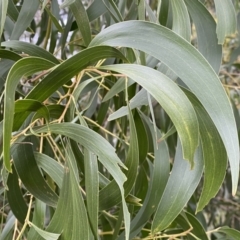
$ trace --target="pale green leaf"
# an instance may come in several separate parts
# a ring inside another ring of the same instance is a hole
[[[190,42],[191,32],[190,18],[189,17],[186,6],[183,0],[177,0],[179,1],[174,0],[170,0],[172,8],[173,19],[173,23],[172,30],[179,35],[185,39],[189,42]]]
[[[222,227],[221,226],[218,230],[218,232],[224,233],[228,236],[232,237],[234,239],[239,239],[240,237],[240,231],[236,230],[237,229],[230,228],[226,226]]]
[[[214,124],[210,118],[206,111],[201,104],[191,92],[184,90],[186,94],[192,103],[197,114],[199,123],[201,140],[202,144],[203,153],[204,161],[204,182],[201,195],[197,207],[197,212],[201,211],[209,202],[211,198],[215,197],[221,186],[225,177],[227,165],[227,154],[221,139]]]
[[[38,152],[34,152],[34,156],[39,167],[43,169],[53,180],[58,186],[61,190],[62,184],[64,173],[64,169],[62,165],[52,158],[44,154]]]
[[[216,31],[216,23],[214,19],[210,13],[204,6],[200,1],[184,0],[186,4],[187,8],[194,23],[196,29],[197,35],[197,45],[198,49],[207,60],[213,68],[214,69],[216,73],[218,73],[220,68],[222,57],[222,49],[221,45],[218,44],[218,41]]]
[[[32,223],[30,223],[30,226],[34,228],[37,233],[45,239],[48,240],[55,240],[59,239],[59,237],[61,234],[52,233],[41,229],[34,224]]]
[[[216,30],[218,38],[218,42],[219,44],[223,44],[226,36],[233,34],[236,32],[237,22],[236,17],[236,13],[233,4],[231,0],[223,0],[225,1],[219,0],[214,0],[216,9],[217,21],[217,30]]]
[[[175,158],[172,170],[165,189],[159,204],[153,220],[152,227],[152,233],[156,233],[161,231],[168,227],[172,222],[178,215],[182,210],[189,200],[194,192],[201,178],[203,170],[203,160],[201,148],[199,147],[196,152],[194,162],[195,160],[195,166],[192,170],[190,167],[182,158],[182,154],[181,145],[178,140],[178,144]]]
[[[198,145],[198,124],[194,109],[189,101],[185,95],[177,85],[171,80],[164,75],[157,71],[147,67],[138,65],[130,64],[123,64],[119,65],[115,65],[100,67],[103,69],[119,72],[126,75],[135,81],[148,91],[162,106],[168,114],[172,120],[179,134],[182,144],[184,154],[184,158],[190,162],[193,168],[193,157],[196,149]],[[150,79],[147,82],[146,79]]]
[[[11,40],[11,41],[4,42],[3,41],[1,45],[4,47],[11,48],[18,51],[19,52],[27,54],[31,56],[40,57],[50,61],[56,64],[60,63],[59,62],[51,53],[40,47],[31,43],[20,41],[15,40]]]
[[[31,22],[34,17],[36,12],[38,9],[39,5],[39,1],[25,0],[24,0],[19,14],[16,23],[14,24],[14,28],[10,37],[11,40],[18,40],[23,33],[29,26]]]
[[[1,14],[0,17],[1,15],[0,22],[0,36],[2,35],[4,28],[5,20],[7,15],[8,5],[8,0],[0,0],[0,11],[1,9],[0,14]]]

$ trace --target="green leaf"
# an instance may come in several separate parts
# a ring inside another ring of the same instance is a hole
[[[137,134],[135,125],[131,111],[128,109],[129,114],[130,132],[130,145],[128,151],[127,156],[125,160],[125,164],[128,169],[125,174],[126,174],[127,180],[124,184],[124,192],[125,198],[130,193],[135,183],[138,168],[139,160],[139,150],[138,145]],[[117,204],[121,201],[119,190],[115,181],[112,181],[112,182],[100,191],[100,197],[99,195],[100,205],[100,209],[107,209]]]
[[[40,171],[38,167],[34,156],[32,143],[31,141],[31,137],[27,137],[23,142],[18,143],[18,147],[16,149],[13,154],[13,157],[14,165],[19,176],[19,177],[26,188],[27,190],[37,198],[44,202],[50,206],[56,207],[58,199],[58,197],[56,194],[49,186],[46,182]]]
[[[186,6],[183,0],[178,1],[172,0],[170,0],[172,8],[173,16],[173,23],[172,30],[176,33],[178,34],[189,42],[190,42],[191,32],[190,18],[189,17]]]
[[[48,122],[49,120],[49,114],[48,110],[46,106],[40,102],[35,100],[25,99],[21,99],[23,100],[17,100],[15,103],[14,112],[17,113],[21,113],[27,111],[34,112],[38,112],[38,116],[44,117]]]
[[[214,19],[210,13],[204,6],[200,1],[184,0],[186,4],[188,10],[194,23],[196,29],[197,35],[197,45],[198,49],[210,64],[212,66],[216,73],[218,73],[220,68],[222,57],[222,46],[218,44],[218,41],[216,31],[216,23]]]
[[[24,1],[17,19],[17,21],[14,25],[14,28],[10,37],[11,40],[18,40],[25,30],[27,29],[35,15],[35,14],[38,9],[39,5],[39,1],[25,0]]]
[[[63,166],[58,163],[57,161],[50,157],[44,154],[38,152],[34,152],[34,156],[36,160],[38,166],[46,172],[53,180],[58,186],[61,190],[64,173],[64,169]]]
[[[124,197],[123,183],[126,181],[126,177],[119,168],[118,164],[123,167],[125,167],[124,165],[117,156],[114,149],[109,142],[108,142],[102,137],[98,134],[91,130],[83,126],[77,124],[67,123],[63,123],[59,124],[52,124],[48,126],[40,128],[40,129],[35,131],[38,133],[47,132],[64,135],[81,144],[87,149],[95,154],[99,157],[99,160],[109,172],[113,177],[116,181],[120,190],[122,199],[124,217],[125,221],[126,233],[126,237],[127,239],[129,234],[128,230],[130,223],[130,218],[129,214]]]
[[[191,169],[185,160],[184,162],[182,158],[182,154],[181,145],[179,141],[178,142],[177,149],[172,171],[161,199],[154,217],[152,225],[152,233],[154,234],[163,230],[169,226],[182,210],[187,203],[194,192],[201,178],[203,170],[203,161],[202,152],[200,146],[197,150],[195,154],[195,168]]]
[[[218,230],[218,232],[224,233],[228,236],[232,237],[234,239],[239,239],[240,237],[240,231],[238,231],[235,229],[230,228],[226,226],[222,227],[221,226]]]
[[[148,98],[146,89],[141,89],[129,102],[129,106],[131,110],[141,106],[144,105],[148,105]],[[122,107],[113,113],[109,115],[108,120],[109,121],[111,121],[124,116],[128,114],[128,110],[127,106],[124,106]]]
[[[20,60],[14,64],[9,73],[6,82],[4,104],[4,108],[9,110],[4,112],[3,129],[4,134],[3,143],[3,150],[4,164],[8,171],[11,171],[10,162],[10,145],[12,129],[13,125],[14,105],[15,95],[15,91],[20,80],[24,76],[28,76],[36,72],[40,71],[45,70],[54,66],[53,62],[40,58],[34,57],[25,58]]]
[[[12,41],[2,42],[1,45],[3,47],[11,48],[20,52],[22,52],[31,56],[40,57],[44,59],[48,60],[56,64],[60,63],[59,62],[51,53],[40,47],[36,45],[26,42],[11,40]]]
[[[65,0],[63,4],[59,7],[61,8],[65,8],[63,7],[69,6],[69,7],[73,13],[73,14],[75,18],[79,29],[83,38],[83,40],[85,44],[85,46],[88,46],[91,41],[91,32],[90,25],[87,13],[84,6],[82,2],[82,0]]]
[[[27,96],[28,99],[34,99],[39,101],[43,101],[50,96],[64,84],[68,82],[73,76],[77,74],[86,67],[92,63],[101,59],[113,57],[119,58],[127,61],[122,53],[116,49],[108,46],[100,47],[102,46],[89,48],[82,51],[60,64],[39,83]]]
[[[35,224],[31,223],[30,222],[30,226],[34,228],[38,234],[44,238],[44,239],[49,240],[56,240],[60,238],[58,237],[62,234],[58,234],[45,231],[36,226]]]
[[[219,44],[223,44],[226,36],[230,35],[235,33],[237,29],[237,25],[236,14],[232,1],[230,0],[220,1],[222,0],[214,0],[216,9],[217,21],[217,30],[216,30],[218,38],[218,42]]]
[[[197,212],[201,211],[218,192],[222,184],[225,177],[227,165],[227,156],[226,151],[223,144],[218,132],[214,124],[210,118],[206,111],[201,104],[191,92],[184,90],[186,94],[189,98],[192,103],[197,114],[199,123],[202,146],[203,150],[204,164],[204,182],[200,199],[197,208]]]
[[[125,83],[124,78],[120,78],[107,93],[104,98],[103,101],[105,101],[109,100],[114,96],[125,89]],[[146,66],[153,68],[157,65],[159,61],[156,59],[150,56],[149,55],[146,59]],[[128,87],[135,83],[134,82],[134,81],[130,79],[129,78],[127,83]]]
[[[96,19],[98,18],[106,12],[107,12],[107,9],[102,1],[103,0],[94,0],[92,4],[91,4],[87,10],[88,17],[90,22],[91,22]]]
[[[1,12],[0,27],[0,36],[2,35],[4,28],[4,26],[7,14],[8,6],[8,0],[0,0],[0,8]]]
[[[9,237],[9,235],[14,228],[14,227],[16,220],[15,216],[10,212],[9,216],[8,214],[7,222],[6,222],[4,227],[2,231],[1,232],[1,240],[10,240],[12,239],[11,234]]]
[[[99,183],[98,168],[97,157],[92,153],[89,150],[85,149],[84,154],[85,177],[86,192],[87,202],[87,208],[89,219],[89,223],[90,221],[92,231],[96,239],[98,238],[98,220],[99,200]]]
[[[21,58],[22,57],[17,54],[11,51],[7,50],[0,49],[0,58],[14,60],[12,61],[17,61],[21,59]]]
[[[46,209],[46,204],[41,201],[37,199],[35,199],[34,209],[32,223],[38,227],[43,229],[45,225]],[[39,240],[37,239],[41,237],[39,235],[34,228],[30,228],[30,229],[27,236],[29,240],[30,239],[32,239]],[[40,239],[42,240],[42,238]]]
[[[213,121],[222,139],[227,152],[230,163],[232,178],[232,193],[235,194],[237,189],[239,170],[239,149],[236,125],[232,109],[230,103],[217,75],[209,64],[199,52],[189,43],[170,30],[152,23],[139,21],[129,21],[113,25],[104,30],[94,38],[89,46],[104,45],[121,46],[126,47],[135,48],[145,52],[160,60],[178,75],[197,97],[204,107]],[[199,89],[204,89],[204,91],[199,91]],[[136,42],[136,36],[139,36],[137,40]],[[142,34],[143,30],[145,34]]]
[[[92,152],[85,148],[84,151],[84,166],[85,182],[86,192],[87,204],[87,208],[90,226],[91,226],[92,232],[96,240],[97,238],[98,240],[98,222],[99,200],[99,181],[98,166],[97,157]],[[88,126],[83,117],[80,117],[80,120],[83,126],[88,127]]]
[[[16,22],[19,14],[19,12],[13,1],[14,0],[8,0],[8,9],[7,13],[11,20],[15,22]]]
[[[49,7],[45,7],[45,9],[52,21],[55,26],[58,30],[58,31],[62,33],[63,32],[63,28],[62,27],[59,23],[58,20],[48,8]]]
[[[14,215],[18,220],[20,222],[23,224],[24,224],[28,209],[28,208],[24,199],[22,195],[21,189],[20,189],[18,180],[18,176],[14,167],[13,168],[13,172],[8,175],[7,184],[8,187],[7,196],[9,204]]]
[[[204,228],[197,218],[193,215],[187,212],[185,212],[186,215],[193,229],[191,232],[195,236],[202,240],[207,240],[209,239],[206,232]],[[193,236],[192,239],[195,239]],[[187,230],[186,228],[185,230]]]
[[[161,141],[161,143],[157,143],[155,137],[156,133],[153,125],[149,118],[147,118],[144,114],[140,114],[143,120],[147,127],[150,131],[150,136],[154,146],[154,153],[155,159],[153,163],[152,170],[150,171],[149,184],[146,196],[144,200],[143,205],[138,212],[131,222],[131,228],[130,237],[131,239],[139,233],[147,222],[153,213],[155,212],[164,190],[169,176],[169,172],[170,168],[169,159],[170,159],[167,145],[165,141]],[[159,130],[157,130],[157,134],[158,138],[161,138],[161,134]],[[150,161],[149,164],[150,166]]]
[[[57,208],[53,217],[48,227],[47,226],[47,231],[54,232],[62,232],[61,239],[66,240],[84,239],[89,240],[89,224],[86,209],[84,204],[83,197],[81,191],[79,187],[79,179],[76,162],[75,158],[70,148],[67,146],[69,148],[65,149],[67,163],[66,164],[64,177],[63,181],[63,185],[61,190]],[[68,217],[71,216],[71,218]],[[68,219],[68,221],[65,220]]]
[[[119,72],[126,75],[135,81],[148,91],[162,106],[168,114],[172,120],[179,134],[182,144],[183,148],[184,158],[190,162],[193,168],[193,157],[196,149],[198,145],[198,124],[194,109],[189,101],[185,95],[177,85],[171,80],[164,75],[157,71],[147,67],[138,65],[130,64],[123,64],[119,65],[115,64],[115,65],[100,67],[103,69]],[[149,81],[145,82],[147,78]],[[174,92],[174,95],[171,93]]]

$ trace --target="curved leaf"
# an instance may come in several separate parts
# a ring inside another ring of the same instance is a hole
[[[185,95],[177,85],[171,80],[164,75],[157,71],[147,67],[138,65],[130,64],[123,64],[119,65],[114,65],[100,67],[103,69],[119,72],[126,75],[135,81],[148,91],[162,106],[168,114],[172,120],[179,134],[182,143],[183,149],[184,158],[190,162],[193,168],[193,157],[196,149],[198,145],[198,124],[195,112],[191,104]],[[147,82],[146,79],[150,79]]]
[[[203,161],[201,148],[199,147],[196,152],[194,162],[195,160],[195,167],[192,169],[190,169],[188,164],[182,158],[182,153],[181,146],[180,142],[178,142],[175,159],[172,170],[165,189],[159,204],[153,220],[152,227],[152,232],[153,234],[163,230],[171,224],[171,223],[178,215],[182,210],[194,192],[201,178],[203,170]]]
[[[56,194],[49,186],[46,182],[40,171],[38,167],[34,156],[33,149],[31,142],[31,138],[27,137],[24,141],[24,142],[19,143],[19,145],[16,149],[13,154],[13,159],[16,170],[22,182],[29,192],[35,196],[37,198],[44,202],[50,206],[56,207],[57,201],[58,201],[58,197]]]
[[[69,6],[69,7],[73,13],[73,14],[75,18],[79,29],[83,38],[83,40],[85,44],[85,46],[88,46],[91,40],[91,31],[88,16],[84,6],[82,2],[82,0],[73,0],[75,1],[69,0],[65,0],[63,4],[59,7],[64,8],[67,6]]]
[[[192,93],[184,89],[184,91],[192,103],[197,114],[199,123],[201,140],[202,144],[204,161],[204,182],[201,195],[198,204],[197,208],[197,212],[201,211],[217,193],[219,190],[225,177],[227,166],[227,154],[221,139],[214,124],[210,118],[206,111],[201,104]]]
[[[0,24],[0,35],[1,37],[4,29],[4,26],[7,14],[8,6],[8,0],[1,0],[0,5],[0,10],[1,14],[0,17],[1,15]]]
[[[27,213],[28,208],[26,203],[22,195],[22,193],[19,185],[17,172],[16,171],[14,167],[12,173],[8,175],[7,184],[8,187],[7,196],[9,204],[13,213],[20,223],[24,224]]]
[[[1,46],[14,49],[20,52],[22,52],[31,56],[40,57],[50,61],[56,64],[60,63],[59,62],[51,53],[40,47],[36,45],[26,42],[19,41],[15,40],[10,40],[12,41],[3,42],[2,41]]]
[[[190,14],[195,26],[197,34],[197,45],[198,49],[212,66],[216,73],[218,73],[220,68],[222,57],[222,49],[221,45],[218,44],[218,41],[216,31],[216,23],[213,17],[200,1],[184,0],[187,6],[187,8]]]
[[[223,44],[226,36],[232,34],[234,34],[237,29],[237,24],[236,15],[233,4],[231,0],[227,0],[223,1],[219,0],[214,0],[216,9],[217,21],[217,30],[216,30],[218,37],[218,42],[219,44]]]
[[[61,165],[56,161],[50,157],[44,154],[38,152],[34,152],[34,156],[36,160],[38,166],[44,170],[53,180],[58,186],[61,190],[64,174],[64,169],[62,165]]]
[[[20,80],[24,76],[28,76],[36,72],[48,69],[54,66],[54,63],[44,59],[35,57],[25,58],[20,60],[14,64],[9,73],[6,82],[4,104],[4,108],[9,110],[4,112],[3,129],[4,134],[3,141],[3,154],[5,167],[11,172],[10,161],[10,145],[12,129],[13,125],[14,105],[15,95],[15,91]]]
[[[124,184],[124,192],[126,198],[131,191],[134,185],[137,175],[138,166],[139,162],[139,152],[137,136],[136,127],[133,118],[132,114],[129,108],[128,109],[129,116],[130,130],[130,144],[125,162],[125,164],[128,169],[126,172],[127,181]],[[115,181],[113,181],[100,191],[100,197],[99,195],[100,205],[100,209],[107,209],[117,204],[121,201],[119,190]]]
[[[16,61],[20,60],[22,57],[18,55],[18,54],[8,50],[0,49],[0,58],[7,59],[11,60]]]
[[[218,232],[220,232],[224,233],[228,236],[232,237],[234,239],[239,239],[240,237],[240,231],[238,231],[235,229],[230,228],[226,226],[224,227],[222,227],[218,229]]]
[[[173,20],[173,24],[172,29],[173,31],[181,36],[189,42],[190,42],[191,32],[190,18],[189,17],[186,6],[183,0],[176,1],[174,0],[170,0],[172,8]]]
[[[37,1],[28,0],[24,0],[23,4],[19,13],[16,23],[14,24],[14,28],[10,37],[11,40],[16,40],[20,38],[20,37],[30,24],[39,6],[39,2]]]
[[[99,46],[86,49],[77,54],[60,64],[40,82],[27,96],[28,99],[34,99],[39,101],[43,101],[47,98],[57,90],[64,84],[68,82],[73,76],[77,74],[86,67],[92,63],[101,59],[114,57],[122,59],[125,61],[127,61],[122,53],[116,49],[108,46]]]
[[[152,23],[139,21],[129,21],[116,24],[104,30],[93,39],[90,46],[103,45],[121,46],[135,48],[145,52],[160,60],[176,73],[192,91],[202,104],[213,121],[222,139],[228,155],[232,174],[232,193],[235,194],[237,189],[239,172],[239,146],[236,125],[232,109],[228,98],[216,74],[209,64],[197,50],[186,41],[170,30]],[[204,89],[204,91],[199,91],[199,89]],[[142,34],[143,30],[145,34]],[[138,37],[136,41],[136,36]]]

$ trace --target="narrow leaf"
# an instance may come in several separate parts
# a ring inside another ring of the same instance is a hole
[[[58,197],[56,194],[49,186],[46,182],[39,169],[36,162],[33,151],[33,147],[31,143],[31,139],[32,138],[28,137],[24,140],[24,142],[18,144],[18,146],[15,151],[14,150],[13,157],[14,165],[19,176],[24,185],[30,193],[34,195],[37,198],[49,205],[55,207],[57,203],[58,199]]]
[[[63,166],[58,163],[57,161],[50,157],[44,154],[38,152],[34,152],[34,156],[36,160],[38,166],[46,172],[53,180],[58,186],[61,190],[64,173],[64,169]]]
[[[237,29],[237,24],[236,13],[233,4],[231,0],[227,0],[223,1],[219,0],[214,0],[216,9],[217,21],[217,30],[216,30],[218,38],[218,42],[219,44],[223,44],[226,36],[230,35],[235,33]]]
[[[181,36],[189,42],[190,42],[191,32],[190,18],[189,17],[186,6],[183,0],[176,1],[174,0],[169,1],[171,2],[173,18],[173,24],[172,29],[173,31]]]
[[[12,41],[3,42],[1,45],[4,47],[11,48],[20,52],[27,54],[31,56],[40,57],[44,59],[48,60],[56,64],[60,63],[59,62],[51,53],[40,47],[36,45],[26,42],[11,40]]]
[[[114,65],[101,67],[101,69],[116,71],[126,75],[135,81],[148,91],[162,106],[168,114],[172,120],[179,134],[182,143],[184,158],[190,162],[193,168],[193,157],[198,144],[198,124],[194,109],[189,101],[185,95],[175,83],[164,75],[157,71],[147,67],[138,65],[131,64],[123,64],[119,65]],[[149,81],[145,82],[147,78]]]
[[[139,153],[137,135],[136,129],[132,114],[129,108],[128,109],[129,116],[130,130],[130,144],[125,162],[125,164],[128,169],[125,174],[126,174],[127,180],[124,184],[124,190],[125,198],[130,193],[135,183],[138,168],[139,160]],[[117,204],[121,201],[119,190],[117,187],[117,182],[113,181],[103,189],[100,192],[100,197],[99,195],[100,203],[100,209],[107,209]]]
[[[20,37],[30,24],[35,15],[35,14],[38,9],[39,5],[39,1],[25,0],[24,1],[19,14],[18,17],[17,21],[14,26],[14,28],[10,37],[11,40],[18,40]]]
[[[238,231],[235,229],[230,228],[226,226],[224,227],[222,227],[218,229],[218,231],[224,233],[228,236],[232,237],[234,239],[239,239],[240,237],[240,231]]]
[[[191,92],[184,90],[186,94],[189,98],[193,105],[197,114],[199,123],[201,139],[203,151],[204,163],[204,182],[200,199],[197,208],[197,212],[201,211],[217,193],[222,185],[222,183],[225,177],[227,165],[227,155],[224,146],[215,126],[206,111],[201,104]]]
[[[85,177],[86,192],[87,202],[87,207],[89,219],[91,226],[92,232],[96,239],[98,238],[98,220],[99,200],[99,185],[98,166],[97,157],[92,153],[89,150],[85,149],[84,154]]]
[[[30,223],[30,226],[34,228],[38,234],[44,238],[44,239],[49,240],[56,240],[60,238],[58,237],[62,234],[59,234],[48,232],[44,230],[41,229],[34,224],[32,223]]]
[[[4,164],[8,171],[11,171],[10,162],[10,146],[11,136],[13,124],[14,109],[15,91],[20,80],[24,76],[28,76],[36,72],[44,70],[54,66],[53,62],[40,58],[34,57],[25,58],[20,60],[14,64],[9,73],[6,82],[4,104],[4,108],[9,110],[4,112],[3,129],[4,134],[3,143],[3,150]]]
[[[203,170],[203,161],[202,154],[200,146],[196,152],[194,162],[195,160],[195,167],[191,170],[189,166],[182,158],[182,154],[181,145],[179,141],[178,142],[173,168],[167,184],[161,199],[154,217],[152,227],[152,232],[153,234],[161,231],[168,227],[171,223],[178,215],[182,210],[187,203],[194,192],[201,178]]]
[[[222,57],[222,49],[221,45],[218,44],[218,41],[216,31],[216,23],[214,19],[210,13],[200,1],[184,0],[186,4],[187,8],[194,23],[196,29],[197,35],[197,45],[198,49],[207,60],[213,68],[214,69],[216,73],[218,73],[220,68]]]
[[[7,184],[8,187],[8,191],[6,191],[9,204],[13,213],[20,223],[24,224],[27,213],[28,208],[24,199],[19,185],[17,172],[16,172],[15,168],[13,168],[13,172],[8,175]]]
[[[8,0],[0,0],[0,8],[1,12],[0,27],[0,36],[2,35],[4,28],[4,26],[7,14],[8,6]]]
[[[83,38],[86,47],[87,46],[88,46],[91,40],[91,32],[90,25],[87,13],[84,6],[82,2],[82,0],[65,0],[63,4],[59,7],[63,8],[67,6],[69,6],[69,7],[73,13],[73,14],[75,18],[79,29]]]

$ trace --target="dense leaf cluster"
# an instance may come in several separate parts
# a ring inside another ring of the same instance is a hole
[[[47,239],[78,240],[171,239],[240,239],[240,222],[238,198],[239,164],[239,131],[240,127],[239,102],[240,5],[238,1],[226,0],[203,1],[197,0],[96,0],[92,1],[72,0],[58,1],[0,0],[0,76],[1,104],[0,123],[1,177],[0,181],[1,229],[0,240],[21,239],[38,240]]]

